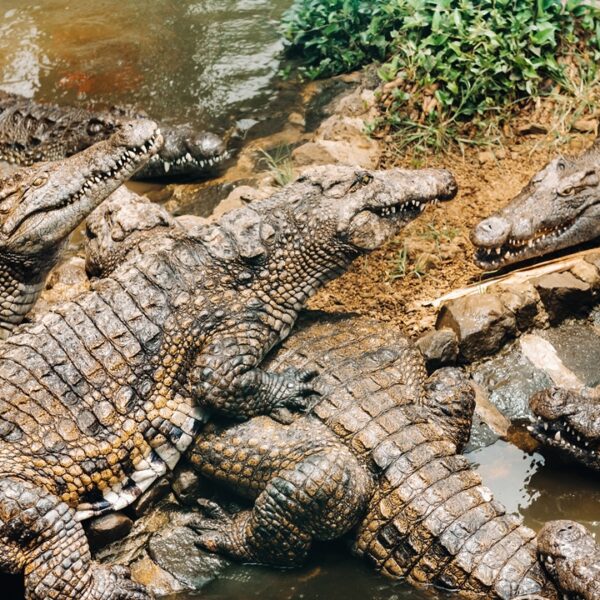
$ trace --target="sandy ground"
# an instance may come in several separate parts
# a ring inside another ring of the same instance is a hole
[[[428,207],[423,215],[383,248],[357,261],[347,274],[332,282],[311,301],[310,307],[339,312],[351,311],[375,317],[401,326],[407,334],[416,336],[432,326],[435,320],[435,309],[423,307],[422,303],[478,280],[483,274],[472,261],[473,248],[469,240],[469,232],[476,223],[507,203],[549,159],[559,154],[577,154],[591,143],[593,136],[577,134],[559,144],[551,141],[545,136],[527,136],[514,138],[503,146],[483,150],[471,148],[464,153],[433,156],[417,165],[407,157],[395,157],[392,147],[385,148],[381,164],[383,168],[392,166],[424,166],[449,168],[455,175],[459,185],[459,193],[453,201]]]

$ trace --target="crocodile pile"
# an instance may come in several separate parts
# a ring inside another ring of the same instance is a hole
[[[136,258],[118,265],[109,276],[98,280],[90,291],[53,309],[33,324],[21,326],[0,347],[0,563],[6,572],[24,572],[27,599],[142,600],[147,592],[129,580],[127,570],[102,566],[92,561],[80,520],[127,506],[179,460],[210,411],[239,418],[305,405],[313,372],[291,367],[280,372],[258,368],[265,353],[288,334],[303,303],[325,282],[341,273],[356,257],[377,247],[421,212],[427,202],[452,198],[457,188],[450,173],[440,170],[370,172],[344,167],[329,167],[312,171],[271,198],[225,215],[219,222],[192,233],[168,227],[137,232]]]
[[[378,571],[395,578],[405,578],[418,586],[431,585],[449,589],[464,597],[512,599],[536,594],[549,600],[562,598],[564,573],[556,573],[556,586],[538,556],[536,534],[496,501],[465,458],[457,454],[468,439],[474,405],[472,390],[460,369],[441,369],[428,379],[421,355],[406,339],[373,321],[321,315],[291,336],[270,363],[278,368],[318,369],[315,385],[320,394],[307,414],[284,425],[264,416],[239,425],[211,424],[200,435],[191,452],[191,460],[203,474],[255,499],[254,509],[229,516],[212,504],[203,502],[207,515],[197,520],[201,546],[249,562],[290,565],[304,559],[314,539],[330,539],[351,531],[354,552],[372,562]],[[571,572],[571,581],[579,576],[582,588],[589,575]],[[573,554],[572,569],[585,561]],[[546,545],[556,538],[547,533]]]

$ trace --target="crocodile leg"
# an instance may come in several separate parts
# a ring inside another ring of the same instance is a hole
[[[110,569],[93,562],[83,528],[74,518],[74,511],[44,488],[16,478],[5,478],[0,481],[0,569],[14,573],[25,572],[26,600],[71,600],[75,598],[82,600],[147,600],[149,596],[144,589],[131,581],[127,569],[120,567]]]
[[[309,428],[282,425],[267,417],[260,417],[221,432],[204,432],[197,441],[190,458],[202,473],[232,486],[256,500],[253,508],[228,519],[221,511],[212,510],[212,518],[197,520],[196,527],[200,533],[199,543],[208,550],[225,553],[241,561],[291,566],[303,561],[314,539],[323,540],[337,538],[352,528],[363,513],[370,495],[372,481],[367,472],[352,453],[324,429],[316,434],[313,427]]]
[[[311,381],[317,373],[312,370],[306,370],[290,367],[278,372],[268,371],[257,367],[266,351],[271,348],[279,338],[279,334],[261,325],[250,322],[231,334],[214,336],[197,358],[195,367],[190,375],[190,380],[202,405],[211,407],[223,415],[235,418],[248,418],[259,415],[269,414],[281,408],[301,409],[307,406],[309,396],[318,393]]]

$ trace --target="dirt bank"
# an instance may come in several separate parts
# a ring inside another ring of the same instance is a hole
[[[425,213],[382,249],[358,260],[348,273],[331,283],[311,301],[311,307],[335,311],[354,311],[398,324],[410,335],[417,335],[434,324],[435,310],[421,306],[422,303],[478,280],[482,274],[472,261],[472,247],[469,241],[469,231],[480,219],[490,214],[510,200],[549,159],[559,153],[577,153],[590,144],[593,137],[580,134],[576,134],[559,146],[545,136],[524,136],[513,139],[504,146],[484,150],[472,148],[467,150],[464,156],[457,153],[429,157],[418,164],[408,156],[397,156],[392,145],[384,141],[380,166],[385,169],[394,166],[414,167],[419,166],[444,167],[453,171],[459,184],[459,194],[453,201],[428,208]]]

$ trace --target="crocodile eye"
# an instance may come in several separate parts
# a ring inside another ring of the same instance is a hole
[[[48,179],[48,175],[45,173],[37,176],[35,178],[32,182],[33,187],[39,187],[45,184]]]
[[[88,134],[93,135],[97,134],[103,131],[104,129],[104,124],[99,121],[92,121],[87,125],[87,130]]]
[[[564,171],[566,168],[566,163],[563,159],[559,159],[557,163],[557,167],[560,171]]]
[[[358,174],[351,185],[348,191],[353,191],[362,187],[368,184],[373,181],[373,176],[369,173],[364,172]]]

